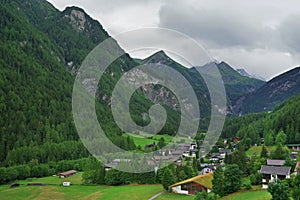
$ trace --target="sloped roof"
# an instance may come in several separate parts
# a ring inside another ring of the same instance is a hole
[[[267,161],[267,165],[279,166],[283,166],[285,164],[285,160],[272,160],[268,159]]]
[[[213,171],[212,173],[210,173],[203,175],[198,176],[182,181],[175,184],[171,185],[171,187],[175,187],[180,185],[188,183],[193,182],[197,183],[209,189],[212,189]]]
[[[279,175],[289,175],[290,173],[291,167],[275,166],[269,166],[263,165],[262,167],[261,165],[261,170],[259,171],[263,174]]]
[[[77,173],[77,171],[75,170],[70,170],[68,171],[59,173],[60,176],[66,176],[71,175]]]

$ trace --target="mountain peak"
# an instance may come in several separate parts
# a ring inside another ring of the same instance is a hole
[[[65,16],[63,16],[70,19],[70,22],[74,29],[75,29],[80,32],[83,32],[85,30],[86,26],[86,22],[88,21],[87,16],[83,9],[76,7],[67,7],[64,12]]]
[[[143,60],[143,63],[157,63],[166,64],[170,62],[176,62],[174,61],[162,50],[159,51],[151,55]]]

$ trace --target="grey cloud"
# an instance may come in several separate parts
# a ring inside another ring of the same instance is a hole
[[[285,42],[286,45],[293,50],[299,53],[300,51],[300,25],[299,21],[300,17],[300,13],[296,14],[291,15],[283,21],[280,25],[278,29],[281,35],[283,42]]]
[[[233,13],[226,9],[211,10],[197,8],[192,5],[187,5],[185,4],[181,6],[177,4],[166,4],[160,8],[160,21],[159,26],[161,27],[174,29],[185,33],[195,38],[204,40],[209,43],[217,45],[221,47],[236,46],[254,47],[261,46],[263,41],[267,38],[265,34],[268,30],[257,21],[249,18],[238,13]]]

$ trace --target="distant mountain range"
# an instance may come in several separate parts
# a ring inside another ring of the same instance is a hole
[[[239,68],[241,69],[237,69],[235,70],[243,76],[247,76],[246,77],[258,79],[264,81],[266,81],[266,79],[258,75],[249,74],[245,69]]]
[[[236,104],[234,109],[236,113],[243,114],[256,112],[271,111],[275,108],[274,107],[279,105],[291,97],[300,93],[300,67],[297,67],[274,78],[266,83],[261,87],[254,91],[246,95],[240,97]]]

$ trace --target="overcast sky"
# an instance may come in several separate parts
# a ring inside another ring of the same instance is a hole
[[[267,0],[263,1],[255,0],[251,1],[233,0],[225,0],[221,1],[217,0],[48,0],[58,9],[62,10],[67,6],[73,5],[81,7],[91,16],[99,21],[103,26],[112,36],[125,31],[146,27],[157,27],[173,29],[186,34],[196,40],[205,47],[212,57],[219,61],[225,61],[235,68],[244,68],[250,73],[259,75],[267,79],[269,79],[283,72],[300,65],[300,2],[296,0],[289,0],[285,1],[277,0]],[[132,55],[134,57],[140,56],[142,57],[150,52],[146,52]]]

